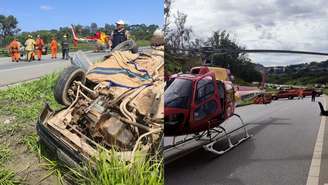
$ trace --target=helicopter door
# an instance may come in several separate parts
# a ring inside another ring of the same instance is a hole
[[[209,127],[209,121],[211,121],[218,118],[219,113],[222,112],[221,106],[220,103],[220,98],[218,94],[218,88],[216,84],[213,76],[208,75],[202,78],[196,82],[196,86],[194,98],[192,104],[190,120],[190,128],[194,130],[202,130]]]

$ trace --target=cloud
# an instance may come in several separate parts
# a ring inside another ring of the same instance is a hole
[[[53,9],[53,7],[48,5],[41,5],[40,8],[40,10],[45,11],[49,11]]]
[[[328,52],[328,13],[325,0],[254,0],[250,1],[246,0],[232,0],[222,1],[210,0],[196,1],[192,3],[188,0],[175,0],[172,6],[174,12],[178,10],[188,15],[187,21],[187,25],[192,27],[196,37],[206,38],[211,35],[213,31],[220,30],[226,30],[236,37],[238,43],[250,49],[279,49],[302,50],[322,52]],[[327,60],[328,57],[320,57],[305,55],[249,54],[250,58],[255,62],[267,65],[283,65],[306,62]]]

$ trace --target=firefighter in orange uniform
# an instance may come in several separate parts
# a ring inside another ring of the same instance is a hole
[[[9,51],[12,59],[12,62],[18,62],[20,58],[20,45],[16,38],[15,37],[11,43],[10,43],[8,47],[9,47]]]
[[[55,38],[56,37],[53,37],[50,45],[51,51],[51,59],[57,58],[58,43],[57,42]]]
[[[41,60],[42,52],[42,51],[44,44],[43,40],[40,38],[40,35],[37,35],[37,38],[35,44],[36,48],[35,46],[38,58],[39,62]]]

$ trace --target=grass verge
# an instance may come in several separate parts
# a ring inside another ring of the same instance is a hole
[[[28,124],[35,124],[38,116],[45,102],[49,102],[52,108],[59,109],[61,106],[57,104],[53,96],[53,90],[58,74],[50,74],[38,80],[27,83],[14,86],[0,92],[0,104],[6,104],[0,108],[0,114],[10,117],[15,117],[15,122],[8,124],[0,124],[0,132],[7,133],[9,130],[12,134],[18,132],[22,135],[20,142],[24,143],[31,152],[35,153],[43,161],[39,165],[43,168],[47,169],[49,173],[39,180],[41,182],[49,176],[54,174],[57,176],[60,183],[64,184],[64,177],[68,177],[74,184],[89,184],[93,185],[100,184],[143,185],[160,185],[164,184],[163,171],[163,164],[161,160],[150,159],[146,160],[137,160],[133,163],[128,164],[118,158],[114,151],[107,153],[102,152],[95,162],[91,162],[82,167],[70,168],[61,164],[57,159],[47,154],[45,147],[38,142],[39,139],[35,131],[32,133],[20,133],[25,129],[20,129]],[[6,169],[0,170],[0,179],[7,179],[3,184],[15,184],[15,173]],[[6,158],[5,154],[2,158]]]
[[[34,121],[38,118],[39,113],[45,102],[49,102],[51,106],[58,109],[61,105],[57,104],[53,96],[53,89],[56,81],[59,75],[55,73],[54,74],[48,75],[38,80],[27,83],[20,84],[9,88],[0,92],[0,104],[7,105],[0,107],[0,114],[2,115],[15,116],[18,122],[23,122]]]
[[[0,147],[0,165],[9,160],[12,154],[10,148],[9,150],[9,146],[4,144],[1,144]]]
[[[97,161],[95,159],[86,165],[86,167],[80,167],[76,169],[70,169],[74,177],[78,184],[89,185],[107,184],[109,185],[113,184],[122,185],[160,185],[164,184],[163,169],[162,161],[154,158],[145,160],[137,159],[132,163],[128,164],[120,159],[115,151],[111,150],[109,153],[104,151],[100,151]]]
[[[4,144],[1,144],[0,147],[0,185],[13,185],[20,184],[21,182],[21,181],[16,175],[16,173],[11,170],[5,168],[3,165],[6,162],[11,159],[12,154],[11,150],[10,150],[8,145]]]
[[[4,168],[2,167],[0,167],[0,185],[16,185],[21,184],[21,181],[17,179],[15,172],[12,171]]]
[[[252,99],[247,99],[245,100],[241,100],[239,104],[238,103],[237,107],[245,106],[253,104],[254,100]]]
[[[324,88],[323,91],[324,94],[328,95],[328,88]]]

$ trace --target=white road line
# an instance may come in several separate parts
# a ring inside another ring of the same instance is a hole
[[[44,63],[36,64],[28,66],[24,66],[13,68],[8,69],[4,69],[0,70],[1,74],[3,72],[14,71],[24,69],[24,70],[27,69],[38,67],[42,65],[49,65],[58,64],[58,61],[57,63],[55,62],[50,62],[52,63],[48,62],[50,63]],[[69,62],[68,60],[67,64]]]
[[[320,168],[321,162],[322,153],[323,147],[324,134],[325,128],[326,118],[324,115],[321,119],[321,121],[317,137],[315,145],[312,159],[306,185],[318,185],[319,183]],[[326,109],[326,98],[324,94],[324,106]]]

